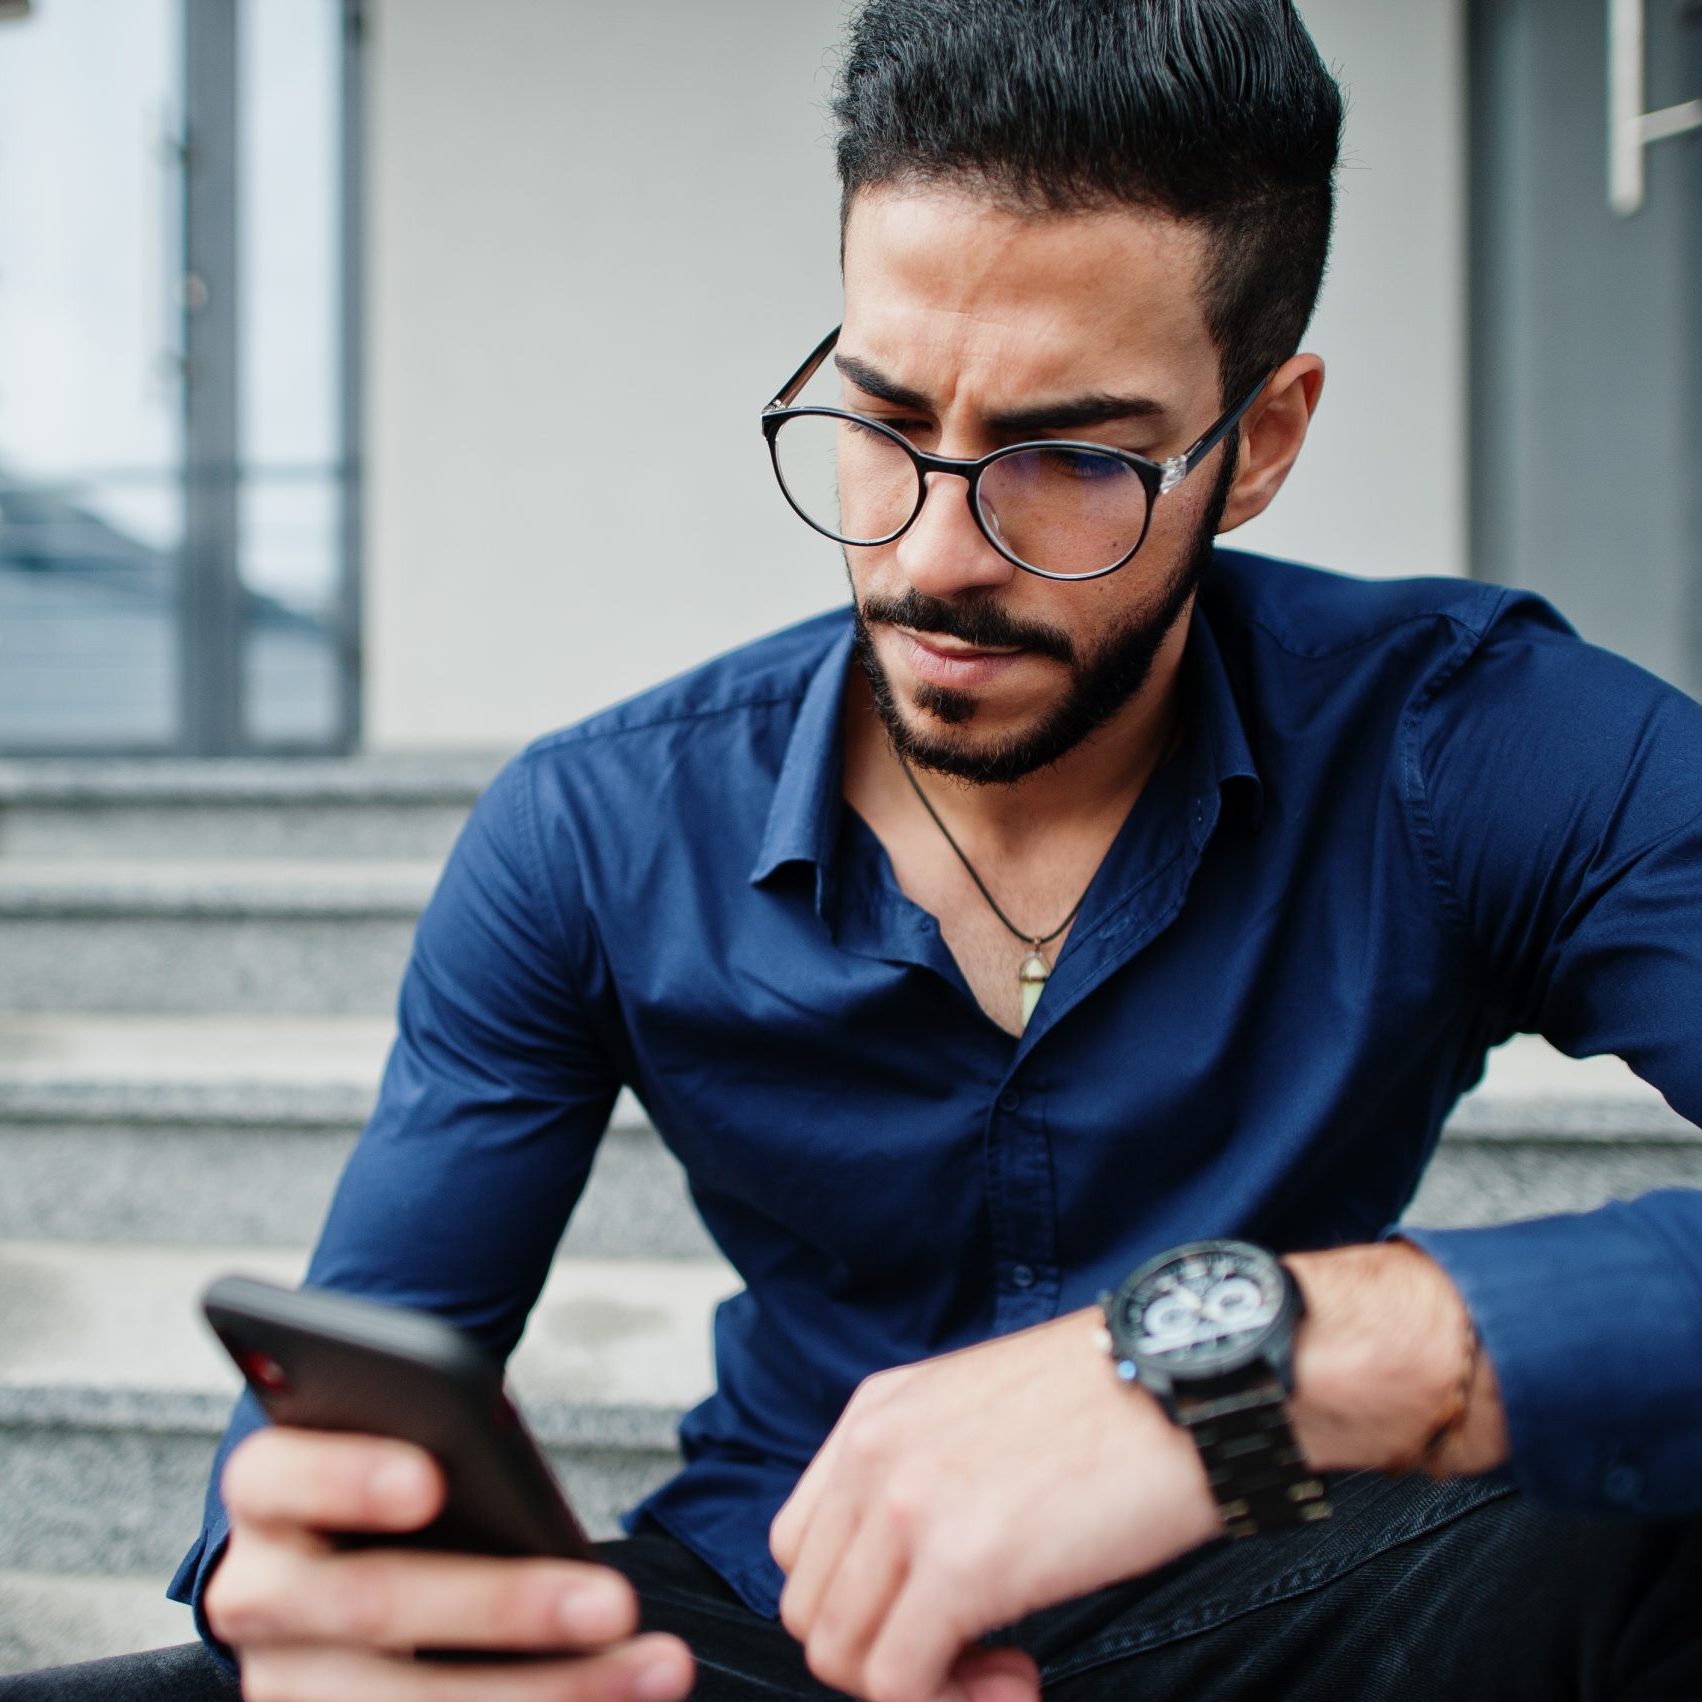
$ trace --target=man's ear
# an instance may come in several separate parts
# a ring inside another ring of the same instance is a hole
[[[1278,367],[1241,423],[1237,471],[1217,531],[1227,532],[1261,514],[1278,492],[1300,452],[1323,389],[1324,365],[1321,356],[1300,352]]]

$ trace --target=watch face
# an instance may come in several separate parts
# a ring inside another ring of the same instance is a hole
[[[1279,1316],[1286,1297],[1280,1265],[1261,1252],[1221,1244],[1183,1253],[1148,1273],[1118,1296],[1118,1336],[1136,1359],[1155,1362],[1171,1373],[1185,1376],[1208,1372],[1236,1362]]]

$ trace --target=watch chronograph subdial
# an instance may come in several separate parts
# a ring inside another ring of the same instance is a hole
[[[1201,1327],[1202,1299],[1189,1289],[1177,1287],[1161,1293],[1147,1304],[1141,1314],[1140,1324],[1148,1339],[1161,1349],[1164,1345],[1183,1342],[1194,1337]]]
[[[1206,1293],[1201,1304],[1205,1316],[1218,1323],[1237,1329],[1252,1327],[1274,1316],[1276,1299],[1266,1295],[1258,1283],[1246,1275],[1230,1275],[1216,1282]]]

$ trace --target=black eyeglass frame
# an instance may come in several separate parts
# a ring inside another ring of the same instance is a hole
[[[927,498],[926,475],[934,471],[967,480],[969,507],[979,530],[998,554],[1021,570],[1049,580],[1075,582],[1101,578],[1125,566],[1145,543],[1157,499],[1175,488],[1228,436],[1263,390],[1271,375],[1267,374],[1185,451],[1161,461],[1102,443],[1064,438],[1031,440],[1005,445],[971,461],[942,457],[918,450],[904,436],[876,419],[847,410],[823,406],[792,407],[791,402],[814,375],[838,340],[842,326],[836,326],[819,344],[762,410],[761,425],[777,481],[789,505],[812,529],[849,547],[882,547],[903,535],[919,516]],[[1140,536],[1123,557],[1106,567],[1082,573],[1056,573],[1020,559],[997,538],[981,512],[978,493],[980,480],[987,468],[1018,453],[1065,448],[1085,451],[1118,460],[1142,480],[1148,498]],[[877,539],[855,540],[842,537],[814,520],[793,498],[778,462],[777,435],[783,422],[799,415],[846,419],[882,435],[903,450],[917,470],[917,501],[909,516],[891,532]]]

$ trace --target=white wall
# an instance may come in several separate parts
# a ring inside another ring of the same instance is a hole
[[[1324,58],[1344,85],[1349,104],[1338,196],[1335,245],[1325,287],[1306,345],[1326,359],[1325,393],[1304,453],[1276,504],[1231,540],[1250,548],[1356,572],[1382,576],[1467,572],[1466,199],[1464,0],[1301,0],[1300,9]]]
[[[764,630],[843,598],[839,558],[783,509],[762,451],[756,410],[838,313],[835,189],[826,109],[843,0],[647,0],[624,8],[567,0],[376,0],[370,38],[366,703],[369,747],[510,746]],[[1325,405],[1305,461],[1276,510],[1239,535],[1248,545],[1368,572],[1459,571],[1463,566],[1462,226],[1457,0],[1311,0],[1304,13],[1353,94],[1338,251],[1311,345],[1330,360]]]

